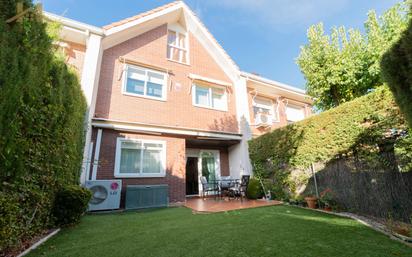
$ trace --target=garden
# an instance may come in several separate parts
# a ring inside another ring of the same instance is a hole
[[[315,100],[316,115],[265,134],[249,141],[249,151],[254,173],[247,192],[249,199],[270,198],[284,201],[284,205],[206,214],[197,214],[184,207],[103,214],[85,214],[92,193],[78,185],[83,160],[85,101],[76,73],[67,65],[55,44],[59,25],[42,21],[42,9],[30,0],[8,0],[0,5],[0,186],[0,256],[15,256],[49,233],[62,228],[59,233],[31,252],[27,256],[286,256],[412,256],[412,250],[405,242],[412,238],[412,161],[411,108],[412,76],[411,52],[412,24],[406,1],[398,4],[379,17],[373,11],[368,14],[364,32],[342,28],[333,29],[330,36],[325,34],[322,23],[308,29],[308,44],[303,47],[297,61],[307,81],[308,94]],[[382,227],[387,236],[351,218],[342,217],[342,213],[355,216]],[[399,240],[391,240],[387,235],[396,236]]]
[[[407,1],[395,5],[379,17],[371,10],[365,23],[365,34],[356,29],[333,28],[330,35],[325,34],[322,23],[312,26],[308,31],[308,44],[302,47],[297,62],[305,76],[307,83],[308,94],[312,96],[319,113],[307,119],[270,132],[250,141],[249,150],[255,174],[263,183],[262,191],[270,191],[272,197],[294,205],[325,209],[329,211],[354,213],[382,226],[392,234],[408,241],[412,241],[412,144],[410,110],[411,74],[410,51],[412,26]]]
[[[412,255],[412,249],[351,219],[336,216],[288,206],[273,206],[210,214],[193,214],[191,210],[183,207],[162,209],[138,212],[128,212],[113,214],[85,215],[77,227],[63,229],[60,233],[32,252],[27,256],[60,256],[157,256],[265,256],[305,256],[309,257],[328,256],[362,256],[367,257],[408,256]]]

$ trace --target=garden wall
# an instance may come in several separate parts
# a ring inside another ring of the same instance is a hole
[[[356,161],[354,158],[343,158],[341,159],[333,160],[324,165],[319,165],[319,170],[316,174],[318,188],[320,193],[328,188],[332,189],[334,196],[340,207],[346,210],[357,213],[386,219],[391,218],[395,220],[400,220],[410,222],[412,211],[412,172],[391,172],[380,170],[372,169],[363,162]],[[312,176],[304,192],[315,192],[314,179]]]

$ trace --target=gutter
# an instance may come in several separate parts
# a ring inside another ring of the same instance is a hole
[[[292,93],[299,94],[306,97],[310,97],[306,94],[306,91],[304,90],[293,87],[280,82],[264,78],[247,72],[242,71],[240,75],[244,77],[248,80],[254,81],[269,85],[270,86],[275,87],[288,91]]]
[[[43,10],[43,15],[49,20],[58,22],[70,28],[80,30],[87,33],[92,33],[97,35],[104,36],[105,34],[105,30],[99,27],[93,26],[64,17],[51,13],[44,11]]]

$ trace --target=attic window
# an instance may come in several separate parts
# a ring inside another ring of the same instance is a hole
[[[187,43],[188,45],[187,35],[183,33],[175,31],[169,29],[168,32],[168,39],[167,54],[167,58],[170,60],[175,61],[186,64],[188,63],[188,50]]]

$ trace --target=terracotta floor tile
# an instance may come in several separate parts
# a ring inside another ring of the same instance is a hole
[[[186,201],[185,206],[197,212],[219,212],[251,208],[266,206],[277,205],[282,204],[282,202],[273,200],[268,201],[264,200],[249,200],[245,199],[241,202],[240,199],[230,199],[230,200],[226,198],[222,199],[208,198],[204,199],[200,198],[187,198]]]

